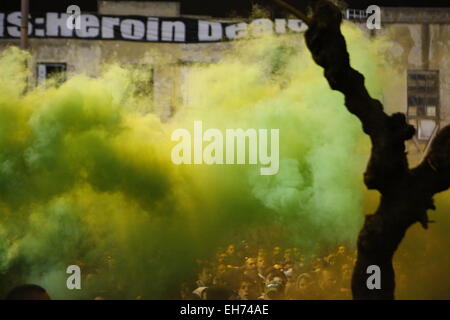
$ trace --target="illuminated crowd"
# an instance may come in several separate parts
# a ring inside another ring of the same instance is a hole
[[[259,248],[251,248],[248,244],[238,245],[231,244],[217,252],[214,258],[208,261],[198,260],[198,272],[196,281],[184,282],[181,287],[180,294],[180,299],[197,299],[208,300],[212,299],[263,300],[277,300],[281,299],[290,300],[323,299],[351,299],[350,285],[352,269],[356,259],[356,252],[344,246],[339,246],[320,256],[304,254],[300,248],[282,248],[278,246],[269,249]]]

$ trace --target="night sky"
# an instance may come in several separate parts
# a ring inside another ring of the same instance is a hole
[[[186,14],[209,15],[219,17],[234,15],[244,16],[248,15],[251,11],[253,4],[262,4],[274,8],[273,3],[269,0],[227,0],[223,1],[199,0],[181,0],[182,8],[182,14]],[[83,12],[97,12],[97,0],[30,0],[31,12],[38,12],[53,11],[64,12],[69,5],[75,4],[80,6]],[[418,7],[422,6],[427,7],[450,7],[450,0],[357,0],[346,0],[350,8],[367,8],[369,5],[376,4],[380,6],[402,6],[409,7],[413,6]],[[0,5],[0,11],[16,11],[20,9],[20,0],[1,0]],[[292,4],[296,4],[299,7],[305,7],[309,0],[289,0]],[[283,14],[279,10],[275,9],[275,15]]]

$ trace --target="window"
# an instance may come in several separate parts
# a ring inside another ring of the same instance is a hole
[[[37,66],[37,81],[38,85],[41,84],[47,80],[54,79],[58,82],[61,83],[65,81],[66,79],[66,73],[67,67],[66,63],[38,63]]]
[[[410,70],[408,73],[407,83],[408,91],[408,97],[407,114],[409,123],[415,126],[417,131],[417,136],[419,140],[426,141],[430,139],[433,135],[434,131],[438,129],[439,123],[439,71],[431,70]]]

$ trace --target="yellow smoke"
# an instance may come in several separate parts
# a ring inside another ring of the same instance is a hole
[[[91,298],[99,295],[111,298],[175,298],[180,282],[193,274],[196,258],[210,256],[216,247],[231,240],[244,240],[256,228],[281,224],[283,232],[272,240],[304,248],[305,252],[313,252],[317,245],[354,244],[363,217],[365,196],[362,175],[368,155],[368,139],[362,133],[360,123],[343,107],[343,96],[330,90],[320,68],[313,63],[300,36],[268,36],[237,42],[221,62],[199,68],[188,75],[189,101],[187,105],[177,105],[174,117],[164,124],[152,110],[158,110],[158,101],[151,102],[151,92],[137,94],[135,80],[145,72],[111,64],[96,78],[74,73],[63,85],[49,84],[25,92],[28,72],[24,67],[28,55],[14,48],[2,52],[0,58],[0,256],[0,290],[2,294],[18,283],[31,282],[43,285],[54,298]],[[192,129],[194,120],[202,120],[206,128],[251,128],[280,129],[280,172],[274,176],[260,176],[258,167],[250,165],[173,165],[170,156],[175,143],[170,140],[171,133],[178,128]],[[382,61],[386,42],[369,40],[355,27],[346,24],[345,33],[349,43],[353,65],[365,74],[370,93],[381,99],[386,77],[396,78]],[[65,268],[72,264],[81,265],[83,290],[67,291]],[[430,274],[431,287],[448,296],[442,284]],[[439,241],[441,235],[432,228],[424,237]],[[416,279],[409,279],[405,288],[412,288]],[[441,270],[440,262],[426,267]],[[409,239],[401,249],[407,248],[413,239]]]

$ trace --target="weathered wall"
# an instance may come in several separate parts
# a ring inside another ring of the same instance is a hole
[[[144,57],[158,60],[157,65],[154,70],[154,97],[159,103],[158,113],[165,119],[170,117],[179,101],[183,99],[183,87],[184,75],[191,67],[195,67],[195,62],[218,62],[231,43],[201,44],[178,44],[144,43],[116,41],[97,41],[50,39],[30,39],[33,71],[37,62],[66,62],[69,72],[82,72],[94,76],[98,75],[102,64],[112,61],[135,64],[140,63]],[[450,123],[450,9],[436,9],[390,8],[382,10],[382,29],[374,33],[376,37],[385,36],[393,40],[389,57],[398,72],[398,79],[392,79],[385,92],[384,103],[388,112],[407,112],[407,70],[416,69],[438,69],[440,73],[440,114],[443,125]],[[181,7],[175,2],[113,2],[99,1],[99,13],[106,14],[161,16],[179,17]],[[18,40],[0,40],[0,50],[9,45],[18,45]],[[37,82],[33,78],[32,83]]]
[[[440,70],[440,93],[441,117],[446,123],[450,123],[450,18],[449,20],[449,24],[430,24],[430,39],[431,43],[430,48],[430,63],[429,65],[430,69],[435,69]]]
[[[385,36],[389,39],[393,39],[389,58],[400,75],[396,83],[391,86],[394,90],[387,89],[385,99],[386,109],[390,112],[407,112],[407,70],[439,70],[440,106],[440,128],[450,123],[450,10],[446,8],[391,8],[382,10],[382,18],[383,28],[375,33],[379,37]],[[418,162],[422,157],[427,145],[426,141],[417,141],[417,144],[412,142],[408,143],[409,158],[413,164]]]

